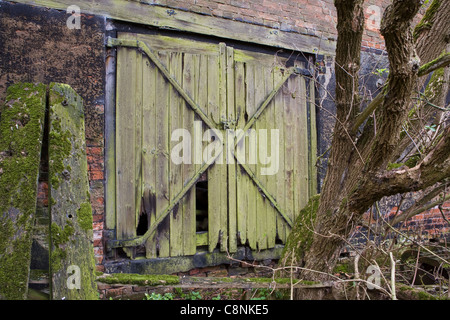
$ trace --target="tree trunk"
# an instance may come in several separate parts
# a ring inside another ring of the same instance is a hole
[[[364,212],[375,202],[386,196],[425,188],[450,176],[450,133],[448,128],[433,150],[415,168],[387,170],[387,166],[399,140],[402,126],[408,115],[412,102],[411,96],[416,83],[420,60],[416,54],[414,37],[411,24],[421,5],[420,0],[394,0],[384,13],[381,30],[386,42],[390,65],[387,93],[376,112],[377,120],[376,131],[370,121],[365,125],[364,130],[359,136],[353,129],[358,115],[360,105],[358,77],[361,43],[364,24],[363,0],[335,0],[338,18],[338,35],[335,64],[336,80],[336,121],[327,172],[315,218],[315,224],[308,245],[297,244],[298,251],[286,250],[282,260],[294,262],[302,267],[299,277],[306,280],[319,281],[329,280],[343,244],[359,222]],[[326,293],[320,290],[296,291],[295,299],[321,299]],[[289,239],[298,241],[300,232],[305,232],[305,226],[292,229]]]

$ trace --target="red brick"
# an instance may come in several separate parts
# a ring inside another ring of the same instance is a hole
[[[97,170],[93,170],[95,171],[90,171],[89,174],[91,180],[102,180],[104,179],[104,175],[103,171]]]

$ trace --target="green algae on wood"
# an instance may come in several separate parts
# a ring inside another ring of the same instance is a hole
[[[70,300],[90,300],[98,298],[95,277],[95,265],[92,241],[92,209],[90,203],[87,160],[85,149],[85,133],[83,103],[82,98],[68,85],[51,83],[49,89],[49,178],[51,223],[50,267],[51,271],[51,298],[57,300],[63,299]],[[80,271],[77,275],[70,272],[73,267]],[[68,280],[73,280],[73,285],[69,285]]]
[[[103,275],[97,278],[97,281],[100,282],[110,284],[127,284],[143,286],[171,285],[175,285],[180,283],[179,277],[174,275],[155,275],[137,274],[119,273],[113,274]]]
[[[46,101],[45,97],[46,87],[40,84],[21,83],[8,87],[5,104],[1,110],[0,131],[0,281],[0,299],[26,299],[31,255],[32,235],[36,206],[37,186],[45,116]]]

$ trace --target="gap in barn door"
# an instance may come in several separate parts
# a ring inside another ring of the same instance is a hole
[[[198,181],[195,186],[196,204],[196,229],[197,249],[207,248],[208,242],[208,184],[207,173],[205,172]]]

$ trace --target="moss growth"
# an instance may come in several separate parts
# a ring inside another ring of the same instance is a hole
[[[411,168],[415,167],[420,159],[420,156],[418,155],[417,155],[410,157],[406,162],[405,160],[405,165],[409,167],[410,168]]]
[[[434,71],[426,88],[424,94],[429,101],[431,101],[436,97],[434,96],[439,95],[440,92],[441,94],[442,86],[444,83],[444,68],[441,68]]]
[[[171,285],[179,284],[179,277],[170,275],[147,275],[135,274],[118,273],[99,277],[96,281],[109,284],[128,284],[144,286]]]
[[[281,257],[282,257],[281,261],[283,265],[287,266],[292,265],[297,265],[302,259],[305,252],[311,247],[313,236],[311,224],[314,223],[319,205],[320,195],[316,195],[311,197],[307,205],[301,210],[294,223],[294,225],[284,247]]]
[[[26,295],[29,266],[31,255],[31,234],[33,226],[37,191],[37,178],[39,167],[45,112],[45,97],[46,87],[40,84],[36,85],[28,83],[20,83],[7,88],[6,103],[2,109],[0,125],[0,274],[0,298],[11,299],[24,299]]]
[[[333,272],[336,273],[345,273],[350,274],[354,272],[354,267],[349,263],[339,263],[334,267]]]
[[[399,168],[403,166],[405,164],[403,163],[389,163],[387,166],[387,170],[391,170]]]
[[[71,135],[68,130],[64,131],[61,128],[61,123],[60,119],[55,119],[52,123],[52,129],[49,134],[49,162],[51,166],[50,175],[50,181],[53,188],[56,189],[59,187],[60,182],[62,178],[62,174],[64,170],[68,170],[70,172],[70,166],[65,168],[63,160],[70,156],[72,148],[72,144],[70,140]]]
[[[402,284],[396,283],[397,289],[401,292],[407,295],[410,299],[415,300],[439,300],[439,298],[419,289],[413,288],[409,286]]]
[[[67,259],[67,254],[65,250],[65,245],[69,242],[70,236],[74,235],[74,229],[72,225],[69,220],[67,225],[63,229],[55,223],[51,224],[50,232],[52,244],[51,253],[50,252],[51,269],[53,273],[59,271],[62,266],[62,260]]]
[[[438,11],[441,4],[442,0],[433,0],[429,7],[425,13],[422,19],[415,27],[413,33],[414,40],[417,40],[421,32],[425,31],[423,30],[431,29],[432,26],[434,22],[434,19],[435,15]]]
[[[78,222],[81,228],[85,231],[93,230],[92,229],[93,220],[92,213],[92,209],[91,205],[89,201],[82,203],[80,207],[77,211],[77,216]]]
[[[248,281],[256,283],[271,283],[274,281],[278,284],[291,284],[292,279],[290,278],[264,278],[260,277],[262,278],[247,278]],[[293,282],[303,285],[309,285],[320,284],[320,282],[311,281],[305,280],[299,280],[297,279]]]

